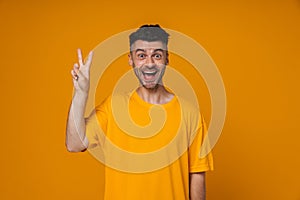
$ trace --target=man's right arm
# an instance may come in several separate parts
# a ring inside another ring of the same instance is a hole
[[[84,115],[89,91],[89,75],[90,67],[92,59],[92,52],[89,53],[87,60],[84,64],[82,57],[81,51],[82,50],[78,49],[78,63],[74,64],[74,68],[71,72],[73,79],[73,83],[75,91],[69,111],[67,123],[66,134],[66,146],[68,151],[73,152],[80,152],[86,150],[88,146],[88,141],[85,133],[86,131],[86,127]]]
[[[87,95],[75,93],[72,102],[70,106],[68,117],[66,133],[66,146],[68,151],[73,152],[79,152],[83,151],[88,147],[88,143],[85,132],[86,128],[84,116],[84,113],[87,99]]]

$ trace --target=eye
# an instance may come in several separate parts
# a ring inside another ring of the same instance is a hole
[[[137,57],[138,59],[142,59],[146,58],[146,55],[142,53],[138,54],[137,53]]]
[[[162,55],[160,54],[155,54],[152,56],[156,59],[161,59],[162,57]]]

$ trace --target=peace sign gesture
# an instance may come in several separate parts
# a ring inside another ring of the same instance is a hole
[[[73,79],[73,84],[76,91],[77,92],[79,92],[88,95],[90,82],[90,67],[92,62],[93,52],[91,51],[88,56],[87,60],[84,62],[82,58],[82,54],[81,49],[79,49],[77,50],[78,58],[78,63],[75,63],[71,72]]]

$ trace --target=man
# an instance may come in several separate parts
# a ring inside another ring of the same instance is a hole
[[[79,152],[84,151],[88,148],[93,149],[96,145],[104,150],[105,163],[109,163],[109,160],[118,160],[131,170],[120,170],[109,165],[105,166],[105,199],[114,200],[120,199],[125,200],[171,200],[175,199],[184,200],[205,200],[205,171],[212,170],[213,166],[211,154],[202,159],[198,158],[200,149],[206,129],[205,124],[197,108],[185,101],[180,101],[178,96],[165,87],[162,80],[166,67],[169,63],[168,54],[168,40],[169,34],[158,25],[144,25],[130,35],[130,44],[129,63],[133,68],[134,72],[140,83],[139,87],[128,96],[125,95],[129,102],[128,106],[133,122],[144,128],[151,120],[148,112],[154,106],[159,106],[165,110],[168,118],[165,122],[163,128],[154,135],[149,136],[146,128],[136,137],[127,133],[118,126],[113,115],[112,97],[108,97],[103,103],[96,108],[94,113],[87,119],[83,118],[89,90],[89,71],[92,60],[93,52],[89,53],[87,60],[83,62],[80,49],[78,52],[78,61],[71,72],[75,91],[68,118],[66,140],[67,149],[71,152]],[[146,159],[140,164],[138,159],[132,159],[120,156],[110,149],[108,140],[114,143],[122,148],[146,157],[148,152],[163,152],[153,159]],[[106,137],[101,137],[90,128],[95,115]],[[158,162],[165,164],[152,170],[135,170]],[[164,148],[168,143],[176,145],[171,148]]]

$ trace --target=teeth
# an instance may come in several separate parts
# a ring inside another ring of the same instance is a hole
[[[155,72],[143,72],[144,75],[155,75],[157,73]]]

